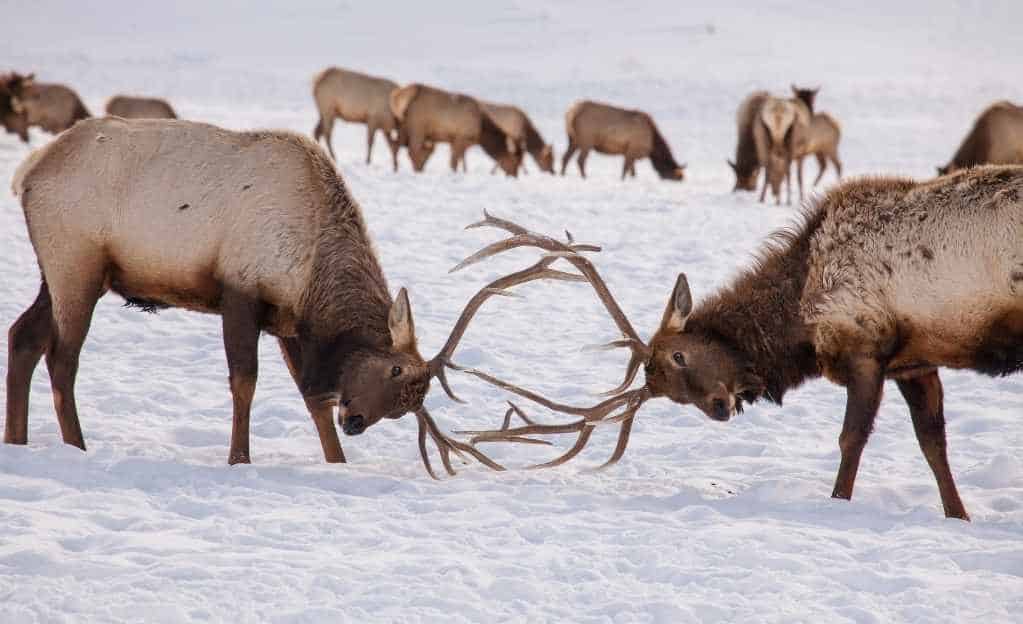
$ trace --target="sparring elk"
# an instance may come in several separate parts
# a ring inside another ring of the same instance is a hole
[[[758,177],[761,167],[761,161],[758,155],[757,145],[754,135],[754,126],[759,123],[761,108],[770,95],[765,91],[757,91],[746,97],[740,105],[736,115],[737,133],[737,139],[735,161],[727,160],[736,177],[736,181],[732,191],[755,191]]]
[[[110,117],[82,122],[27,158],[14,175],[13,190],[20,199],[42,276],[38,297],[9,330],[5,443],[26,444],[30,381],[40,358],[45,356],[63,442],[85,449],[74,393],[79,356],[97,300],[110,290],[144,311],[172,307],[221,315],[234,412],[228,463],[249,463],[249,414],[256,382],[258,337],[262,331],[273,335],[317,429],[326,462],[346,461],[333,422],[333,409],[339,406],[338,423],[345,434],[358,435],[382,419],[414,412],[419,422],[419,447],[427,470],[433,476],[426,450],[427,434],[436,442],[445,468],[453,475],[448,454],[469,454],[492,469],[502,467],[470,446],[442,434],[422,404],[432,377],[453,397],[444,373],[458,342],[479,306],[499,289],[536,279],[580,279],[546,268],[526,275],[502,278],[481,290],[467,305],[442,350],[429,361],[419,354],[409,298],[404,288],[393,299],[372,246],[361,211],[326,154],[306,138],[286,132],[234,132],[195,122],[162,120],[126,120]],[[593,248],[569,244],[570,251]]]
[[[167,101],[159,98],[119,95],[115,95],[108,100],[105,108],[106,114],[129,119],[177,119],[177,114]]]
[[[777,204],[781,204],[781,182],[785,181],[787,189],[787,203],[791,204],[791,164],[805,148],[806,136],[810,120],[809,111],[801,100],[769,97],[764,100],[760,110],[758,122],[754,124],[753,130],[754,140],[759,162],[766,172],[759,201],[763,202],[769,185]],[[803,196],[802,179],[802,171],[801,166],[798,170],[800,200]]]
[[[320,116],[313,132],[314,139],[319,142],[322,138],[332,158],[336,159],[332,144],[332,135],[335,118],[339,118],[347,122],[365,124],[367,129],[367,149],[366,164],[370,164],[375,136],[378,130],[383,133],[391,153],[393,170],[398,171],[397,157],[400,146],[398,135],[398,124],[390,108],[389,95],[400,86],[390,80],[336,67],[330,67],[315,76],[313,84],[313,96]]]
[[[407,143],[410,157],[415,171],[422,171],[436,143],[450,143],[450,164],[452,171],[457,171],[460,163],[465,168],[465,154],[469,147],[478,144],[501,168],[509,176],[516,177],[522,160],[522,154],[516,141],[497,125],[473,97],[450,92],[416,83],[394,90],[390,95],[390,110],[400,125],[400,140]]]
[[[586,178],[585,165],[591,149],[603,154],[624,155],[621,179],[629,175],[635,177],[635,161],[649,157],[654,168],[662,179],[680,181],[684,180],[686,165],[677,163],[668,145],[650,115],[638,110],[629,110],[602,103],[584,100],[572,105],[566,113],[566,128],[569,144],[562,160],[561,175],[564,175],[571,158],[578,151],[577,163],[581,177]]]
[[[77,122],[92,116],[76,92],[63,84],[40,83],[30,79],[23,89],[20,100],[27,116],[28,126],[37,127],[51,134],[58,134],[71,127]]]
[[[24,76],[15,72],[0,75],[0,122],[7,133],[15,134],[25,143],[29,142],[28,129],[28,121],[22,101],[24,87],[32,81],[33,75]]]
[[[819,170],[813,183],[815,187],[820,181],[830,160],[840,180],[842,173],[842,165],[838,155],[838,147],[841,137],[841,129],[839,123],[828,113],[814,111],[815,99],[821,88],[803,89],[790,85],[794,96],[805,104],[810,114],[810,121],[806,134],[806,139],[801,150],[796,156],[796,161],[801,186],[802,162],[805,157],[812,154],[817,159]]]
[[[480,105],[490,117],[518,146],[519,151],[523,153],[529,153],[542,172],[554,174],[554,160],[553,147],[546,143],[528,116],[518,107],[481,101]]]
[[[961,169],[983,164],[1023,164],[1023,108],[1007,101],[1000,101],[989,106],[978,118],[949,163],[936,169],[939,175],[945,175]]]

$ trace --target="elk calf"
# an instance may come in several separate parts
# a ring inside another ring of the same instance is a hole
[[[978,117],[970,131],[949,163],[937,169],[939,175],[944,175],[965,168],[981,164],[1023,164],[1023,108],[1007,101],[1000,101],[991,105]]]
[[[536,162],[541,171],[554,174],[554,160],[553,147],[545,142],[528,116],[520,109],[514,106],[504,105],[481,101],[480,104],[486,113],[518,146],[519,151],[523,153],[528,152]]]
[[[106,105],[106,114],[129,119],[176,119],[177,115],[169,103],[162,99],[156,98],[117,95],[110,98]]]
[[[619,154],[625,157],[621,177],[623,181],[627,175],[635,176],[634,161],[649,157],[660,178],[682,182],[685,176],[685,164],[679,165],[675,160],[669,147],[651,117],[642,111],[628,110],[605,104],[585,100],[574,103],[566,113],[566,128],[569,144],[562,160],[561,174],[563,175],[572,156],[579,150],[577,162],[581,177],[586,178],[585,163],[591,149],[604,154]]]
[[[398,88],[397,84],[387,79],[335,67],[330,67],[315,76],[313,84],[313,96],[320,116],[312,134],[317,142],[323,139],[332,158],[336,159],[332,144],[332,134],[335,117],[349,122],[366,124],[367,130],[367,150],[366,163],[370,164],[374,139],[378,130],[383,132],[392,156],[392,166],[395,172],[398,168],[397,156],[400,146],[397,129],[397,121],[391,112],[389,102],[390,93]]]

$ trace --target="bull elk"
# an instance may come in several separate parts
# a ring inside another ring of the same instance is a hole
[[[169,103],[165,100],[158,98],[119,95],[115,95],[106,102],[106,114],[129,119],[176,119],[177,115]]]
[[[397,158],[400,147],[396,120],[390,109],[389,96],[399,85],[390,80],[337,67],[329,67],[315,76],[313,83],[313,95],[319,115],[313,134],[315,141],[323,140],[332,158],[336,159],[332,144],[333,121],[338,118],[348,122],[365,124],[367,129],[367,149],[366,164],[370,164],[375,136],[378,130],[383,133],[391,153],[394,172],[399,168]]]
[[[51,134],[57,134],[71,127],[79,120],[90,118],[91,114],[75,91],[63,84],[40,83],[30,79],[22,90],[20,102],[26,112],[28,125],[32,127],[38,127]]]
[[[486,112],[477,100],[469,96],[450,92],[416,83],[394,90],[390,95],[390,109],[400,125],[400,140],[407,142],[410,157],[415,171],[422,171],[436,143],[449,143],[451,148],[450,164],[452,171],[457,171],[460,163],[465,168],[465,154],[469,147],[477,144],[510,176],[516,177],[523,157],[518,145]]]
[[[554,174],[554,158],[553,147],[546,143],[529,117],[518,107],[481,101],[480,104],[493,121],[517,144],[520,152],[529,153],[537,164],[541,171]]]
[[[586,178],[585,165],[591,149],[603,154],[623,155],[622,181],[627,175],[636,176],[634,162],[648,157],[661,179],[684,181],[686,165],[677,163],[668,145],[650,115],[641,111],[624,109],[606,104],[584,100],[575,103],[567,110],[565,121],[569,144],[562,160],[561,175],[564,175],[572,156],[578,151],[577,163],[581,177]]]
[[[962,169],[982,164],[1023,164],[1023,108],[1007,101],[1001,101],[993,104],[983,111],[949,163],[936,169],[940,176]]]
[[[726,422],[746,404],[764,399],[780,405],[786,392],[820,375],[846,388],[847,401],[839,445],[841,457],[832,497],[850,500],[862,452],[878,411],[885,378],[894,380],[906,401],[919,445],[935,477],[946,516],[969,520],[948,463],[940,368],[968,369],[992,376],[1005,376],[1023,369],[1023,266],[1018,251],[1023,232],[1023,166],[983,166],[925,182],[896,178],[867,178],[845,182],[811,204],[799,226],[777,233],[761,251],[753,267],[695,307],[685,274],[679,275],[658,329],[648,344],[639,339],[588,259],[556,242],[518,232],[492,217],[486,223],[511,230],[514,236],[476,253],[467,262],[529,244],[574,264],[594,287],[624,336],[612,344],[633,350],[625,381],[611,398],[589,409],[560,404],[476,370],[469,373],[556,411],[582,416],[575,422],[511,427],[508,415],[500,429],[474,432],[470,444],[498,441],[525,441],[535,434],[575,433],[578,441],[567,453],[549,464],[565,462],[580,451],[596,424],[620,422],[621,432],[613,460],[623,454],[632,420],[643,401],[664,396],[679,404],[693,404],[711,419]],[[640,366],[647,380],[641,388],[628,390]]]
[[[228,462],[249,463],[249,414],[256,382],[258,335],[264,331],[276,337],[284,359],[315,423],[326,462],[346,461],[333,422],[333,409],[339,406],[338,423],[346,434],[357,435],[381,420],[414,412],[419,422],[419,446],[427,471],[433,476],[427,454],[426,435],[434,439],[446,470],[453,475],[448,454],[468,454],[495,470],[502,467],[474,448],[442,434],[422,404],[432,377],[454,398],[444,374],[462,335],[478,308],[498,290],[537,279],[579,279],[544,266],[534,272],[502,278],[481,290],[466,307],[441,351],[427,362],[418,351],[409,297],[403,288],[393,300],[369,238],[363,216],[326,154],[307,139],[284,131],[234,132],[201,123],[163,120],[125,120],[113,117],[82,122],[27,158],[14,174],[13,191],[20,199],[43,280],[35,301],[9,329],[5,443],[26,444],[30,380],[44,353],[63,442],[86,449],[73,393],[79,356],[97,300],[110,290],[146,311],[172,307],[221,315],[233,405],[233,424]],[[595,248],[568,243],[571,252]]]

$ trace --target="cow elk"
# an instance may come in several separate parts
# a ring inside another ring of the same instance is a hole
[[[766,172],[759,202],[764,201],[768,185],[778,205],[781,201],[781,182],[785,181],[787,188],[787,203],[791,204],[791,164],[805,148],[806,137],[810,121],[809,111],[801,100],[767,97],[761,107],[758,121],[753,128],[754,140],[759,162]],[[800,200],[802,198],[802,169],[798,168]]]
[[[794,97],[805,104],[810,114],[810,122],[806,135],[806,140],[800,153],[795,156],[801,185],[802,162],[805,157],[812,154],[816,159],[819,167],[818,172],[813,184],[815,187],[820,181],[830,160],[840,180],[842,172],[842,165],[838,155],[838,147],[841,137],[841,129],[839,123],[830,114],[814,111],[815,98],[821,88],[803,89],[791,85]]]
[[[77,122],[92,116],[76,92],[62,84],[39,83],[32,80],[22,89],[21,104],[24,108],[29,127],[38,127],[51,134],[57,134],[73,126]]]
[[[508,176],[517,177],[523,155],[516,141],[497,125],[485,111],[478,101],[469,96],[414,83],[395,90],[390,94],[390,109],[400,125],[401,140],[407,143],[410,157],[415,171],[422,171],[436,143],[449,143],[451,149],[450,164],[452,171],[457,171],[460,163],[465,168],[465,154],[469,147],[478,144],[501,168]]]
[[[106,105],[106,114],[121,117],[127,119],[174,119],[178,118],[174,110],[168,102],[159,98],[142,97],[122,95],[117,95],[110,98]]]
[[[562,160],[561,172],[563,176],[572,156],[578,151],[577,163],[581,177],[586,178],[585,165],[590,151],[594,150],[602,154],[623,155],[624,159],[621,177],[623,181],[627,175],[636,176],[634,161],[649,157],[654,168],[663,180],[684,181],[686,165],[677,163],[668,145],[650,115],[638,110],[627,110],[606,104],[583,100],[572,105],[566,113],[566,128],[569,144]]]
[[[333,121],[338,118],[348,122],[365,124],[367,129],[367,150],[366,163],[370,164],[375,136],[378,130],[383,133],[391,153],[393,170],[398,171],[397,157],[400,146],[397,121],[391,112],[389,100],[390,95],[399,85],[390,80],[336,67],[330,67],[315,76],[313,84],[313,97],[320,117],[312,133],[316,141],[323,140],[332,158],[336,159],[332,144]]]
[[[553,147],[546,143],[528,116],[519,108],[512,106],[481,101],[480,103],[484,110],[490,117],[518,146],[519,151],[523,153],[529,153],[542,172],[554,174],[554,158]]]
[[[758,154],[756,141],[754,137],[754,126],[759,123],[761,108],[770,95],[765,91],[757,91],[746,97],[740,105],[736,115],[737,133],[737,140],[735,160],[727,161],[736,176],[736,181],[732,191],[755,191],[758,177],[762,165]]]
[[[949,163],[936,169],[939,175],[945,175],[961,169],[983,164],[1023,164],[1023,108],[1007,101],[1000,101],[989,106],[978,118]]]
[[[249,414],[256,382],[258,336],[264,331],[276,337],[289,370],[315,423],[326,462],[346,461],[333,422],[333,409],[339,407],[338,422],[345,434],[358,435],[383,418],[396,418],[413,411],[419,422],[419,446],[427,471],[433,476],[426,449],[427,434],[436,442],[445,468],[452,475],[449,453],[468,454],[495,470],[502,467],[472,447],[442,434],[422,404],[432,377],[453,397],[444,373],[464,331],[481,304],[501,289],[538,279],[580,279],[546,267],[502,278],[481,290],[468,304],[439,354],[427,362],[418,351],[409,297],[403,288],[393,300],[368,235],[362,213],[325,153],[305,138],[284,131],[233,132],[200,123],[163,120],[126,120],[112,117],[82,122],[27,158],[14,175],[13,190],[21,201],[43,280],[35,301],[12,326],[9,333],[5,443],[26,444],[30,380],[40,358],[45,354],[61,435],[66,443],[85,449],[74,393],[79,356],[97,300],[110,290],[146,311],[172,307],[221,315],[234,413],[228,463],[249,463]],[[571,252],[594,248],[568,243]]]

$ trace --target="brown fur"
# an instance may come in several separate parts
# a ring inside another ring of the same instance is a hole
[[[591,149],[606,154],[619,154],[625,156],[621,179],[629,175],[635,176],[634,161],[649,157],[659,176],[663,179],[683,181],[685,165],[679,165],[675,160],[668,145],[650,116],[642,111],[624,109],[606,104],[584,100],[574,103],[566,114],[566,129],[569,145],[562,159],[561,175],[565,174],[568,163],[578,149],[579,153],[577,162],[581,176],[585,178],[585,163]]]
[[[151,118],[156,119],[175,119],[179,117],[167,101],[159,98],[155,98],[119,95],[110,98],[106,105],[106,114],[129,119]]]
[[[545,142],[528,116],[519,108],[512,106],[481,101],[480,103],[484,110],[499,127],[514,140],[519,147],[519,152],[528,152],[543,172],[554,173],[554,158],[553,147]]]
[[[91,117],[90,113],[76,93],[65,85],[34,82],[23,91],[22,101],[28,117],[28,122],[30,126],[38,127],[51,134],[57,134],[71,127],[78,121]]]
[[[794,97],[804,103],[811,116],[805,145],[800,153],[796,157],[796,163],[801,187],[802,169],[802,161],[806,156],[813,155],[818,163],[818,173],[812,185],[817,185],[822,177],[829,161],[833,164],[837,177],[841,179],[842,165],[838,155],[838,147],[841,137],[841,131],[839,123],[830,115],[826,113],[815,113],[815,100],[821,88],[802,89],[792,85],[791,87]]]
[[[486,113],[478,102],[470,96],[446,91],[415,83],[396,90],[390,96],[391,111],[400,124],[400,131],[409,146],[409,152],[415,171],[422,171],[429,157],[432,146],[438,143],[449,143],[451,147],[451,169],[456,172],[459,164],[465,165],[464,157],[468,148],[477,144],[510,176],[516,176],[523,156],[514,138],[505,133]]]
[[[790,85],[793,96],[803,102],[812,115],[815,111],[815,100],[820,90],[820,87],[810,88],[800,88],[794,85]]]
[[[809,110],[801,100],[768,97],[760,109],[759,123],[754,124],[754,140],[759,160],[765,171],[765,177],[759,201],[764,201],[768,185],[777,203],[781,202],[781,182],[785,180],[787,188],[787,198],[786,203],[791,204],[791,184],[790,171],[792,162],[805,152],[810,119]],[[802,169],[798,169],[800,199],[802,199]]]
[[[249,461],[248,418],[256,377],[256,349],[260,330],[275,336],[316,424],[327,461],[345,461],[331,419],[331,404],[340,400],[342,427],[354,435],[383,418],[395,418],[420,406],[430,379],[426,365],[417,350],[410,307],[404,289],[392,300],[360,211],[328,157],[308,139],[284,132],[231,132],[204,124],[164,120],[126,120],[110,117],[81,123],[31,155],[17,170],[12,188],[20,197],[44,281],[38,299],[11,328],[6,442],[25,443],[29,382],[38,359],[45,351],[64,441],[85,449],[73,396],[76,362],[96,302],[107,290],[151,308],[176,307],[222,315],[234,408],[230,463]]]
[[[758,91],[752,93],[743,100],[736,114],[737,132],[737,139],[735,161],[727,161],[737,178],[732,192],[740,190],[751,191],[756,190],[757,179],[762,165],[757,150],[756,140],[754,136],[754,126],[759,123],[760,111],[769,94],[765,91]]]
[[[765,247],[754,267],[694,309],[685,280],[681,278],[651,347],[653,352],[647,365],[647,381],[655,395],[697,405],[710,417],[724,421],[745,402],[765,398],[780,404],[786,391],[820,374],[848,388],[848,404],[840,445],[843,457],[833,496],[850,498],[859,460],[878,407],[884,377],[895,378],[909,405],[920,444],[937,480],[947,516],[967,518],[947,464],[938,367],[966,368],[990,375],[1006,375],[1023,369],[1023,292],[1017,288],[1023,265],[1018,243],[1023,237],[1023,167],[982,167],[927,183],[898,178],[862,179],[845,183],[810,206],[800,227],[779,234]]]
[[[983,164],[1023,164],[1023,108],[1007,101],[1000,101],[989,106],[977,119],[950,162],[943,167],[938,167],[939,176],[961,169]]]
[[[29,142],[28,129],[28,118],[22,102],[24,89],[34,80],[32,75],[26,76],[13,72],[0,75],[0,122],[7,133],[15,134],[25,143]]]
[[[397,156],[400,146],[397,121],[390,110],[389,97],[391,92],[398,88],[398,84],[390,80],[337,67],[330,67],[315,76],[313,84],[313,96],[320,116],[312,134],[317,142],[323,139],[332,158],[336,159],[332,144],[333,121],[337,118],[354,123],[364,123],[367,127],[367,165],[371,162],[373,144],[377,130],[383,132],[392,156],[392,167],[396,172],[398,167]]]

